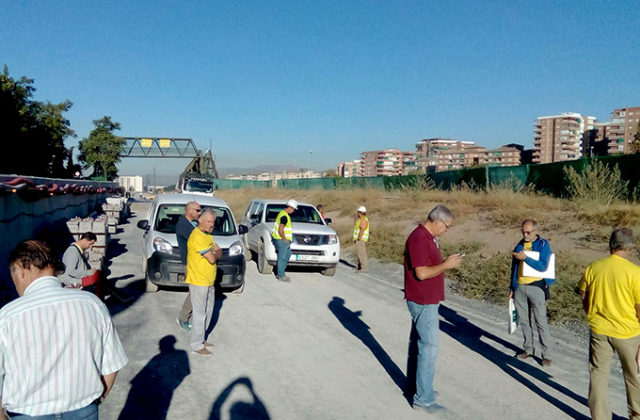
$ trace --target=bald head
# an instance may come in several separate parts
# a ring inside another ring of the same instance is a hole
[[[202,210],[200,205],[195,201],[191,201],[186,204],[185,209],[185,216],[189,221],[193,221],[197,220],[200,214],[201,210]]]

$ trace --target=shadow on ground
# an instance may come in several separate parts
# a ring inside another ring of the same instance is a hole
[[[207,329],[205,332],[205,342],[209,336],[213,331],[218,322],[220,317],[220,313],[224,302],[227,298],[221,291],[219,288],[216,288],[214,305],[211,320]]]
[[[517,347],[501,338],[482,329],[473,324],[453,310],[444,305],[440,305],[439,313],[444,318],[444,322],[440,322],[440,330],[494,364],[510,376],[530,390],[566,414],[571,419],[589,419],[589,416],[583,414],[546,392],[527,378],[527,376],[536,378],[547,386],[559,392],[588,408],[588,403],[586,398],[559,384],[552,380],[552,376],[547,372],[524,361],[519,360],[512,355],[506,354],[482,340],[483,337],[511,350],[515,353],[521,350]],[[614,419],[623,418],[615,415]]]
[[[344,306],[345,302],[342,298],[334,296],[327,306],[344,327],[364,344],[371,352],[390,377],[404,394],[407,386],[407,379],[405,375],[402,371],[382,347],[371,333],[368,325],[360,319],[362,311],[352,311]]]
[[[131,388],[125,406],[117,419],[122,420],[147,419],[162,420],[166,419],[174,391],[190,373],[190,367],[186,351],[175,349],[176,338],[172,335],[168,335],[159,340],[159,347],[160,353],[153,357],[147,364],[131,381]]]
[[[255,392],[251,380],[246,377],[239,377],[227,386],[218,396],[212,407],[209,420],[220,420],[223,418],[223,409],[226,403],[231,404],[228,408],[228,416],[224,417],[233,420],[269,420],[270,418],[267,408]],[[228,401],[233,391],[240,388],[244,388],[250,395],[251,401],[240,400],[240,399]]]

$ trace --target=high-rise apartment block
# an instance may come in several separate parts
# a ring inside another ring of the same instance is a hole
[[[636,152],[632,145],[634,137],[638,130],[638,125],[640,121],[640,107],[627,107],[613,110],[612,117],[608,130],[609,148],[609,154],[631,153]]]
[[[396,149],[386,149],[384,150],[366,151],[361,153],[361,159],[360,176],[367,177],[383,176],[402,175],[404,168],[404,153]]]
[[[579,159],[582,155],[582,140],[583,132],[593,127],[595,123],[595,117],[582,116],[578,113],[567,112],[558,115],[538,117],[535,124],[534,133],[534,142],[533,163],[546,163]]]

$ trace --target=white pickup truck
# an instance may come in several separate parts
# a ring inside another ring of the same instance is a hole
[[[299,202],[298,207],[291,215],[293,239],[291,246],[291,256],[288,266],[307,266],[318,267],[323,275],[334,276],[340,257],[340,245],[338,235],[328,224],[332,223],[330,219],[324,219],[313,205]],[[259,273],[270,274],[276,264],[277,256],[275,248],[271,240],[271,235],[278,213],[286,207],[286,200],[252,199],[243,215],[243,224],[250,228],[248,232],[244,237],[245,248],[251,251],[252,257],[256,259]]]

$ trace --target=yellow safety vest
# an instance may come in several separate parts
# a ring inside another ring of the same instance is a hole
[[[285,215],[287,222],[284,229],[285,239],[292,241],[292,234],[291,219],[289,214],[285,210],[281,210],[276,218],[272,232],[272,237],[276,239],[281,239],[279,232],[279,227],[281,218]]]
[[[364,229],[363,235],[362,236],[361,241],[368,242],[369,236],[369,222],[367,216],[363,216],[363,217],[366,222],[366,226]],[[357,241],[359,236],[361,219],[357,218],[356,220],[354,229],[353,234],[353,241]]]

